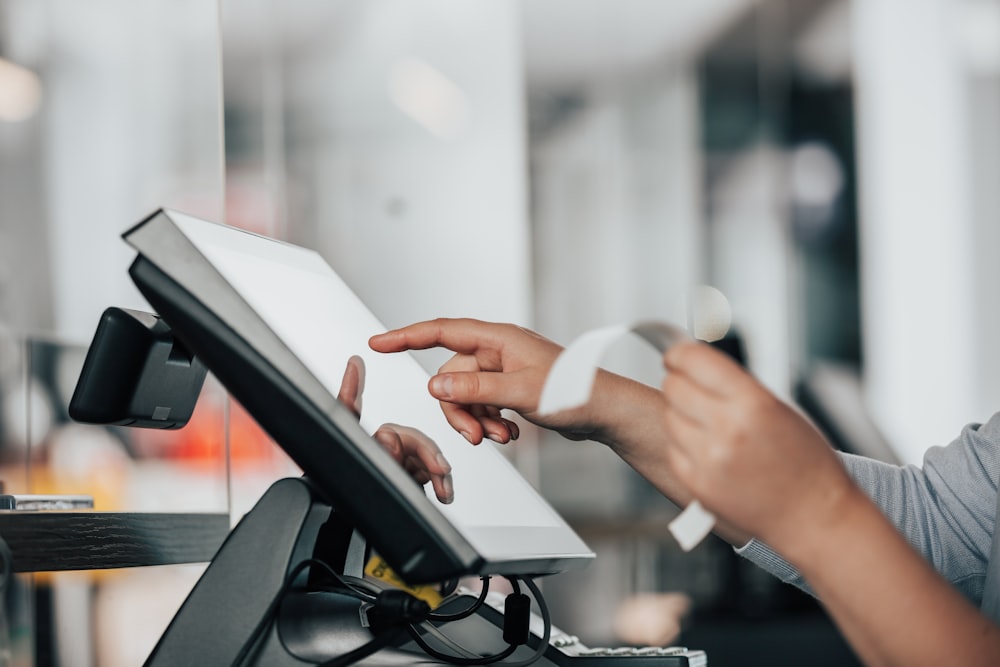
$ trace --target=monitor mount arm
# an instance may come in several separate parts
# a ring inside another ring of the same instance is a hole
[[[293,593],[287,595],[271,619],[271,604],[298,563],[311,558],[323,559],[337,571],[360,576],[355,570],[363,560],[364,544],[352,527],[323,501],[305,478],[286,478],[274,483],[230,534],[173,619],[146,662],[146,667],[170,667],[189,664],[234,665],[262,621],[266,628],[245,656],[245,665],[297,666],[321,663],[359,647],[374,639],[370,630],[362,627],[359,600],[314,585],[319,570],[311,567],[297,576]],[[415,654],[389,648],[367,659],[365,664],[390,665],[413,665]]]

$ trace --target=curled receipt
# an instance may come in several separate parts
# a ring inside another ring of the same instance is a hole
[[[541,393],[538,409],[539,414],[550,414],[584,405],[589,400],[600,363],[606,351],[615,341],[630,333],[642,338],[662,353],[675,344],[691,338],[682,328],[664,322],[652,321],[642,321],[629,325],[615,325],[586,332],[573,341],[557,358],[547,377]],[[684,550],[689,551],[702,541],[714,527],[715,517],[695,499],[669,524],[669,530]]]

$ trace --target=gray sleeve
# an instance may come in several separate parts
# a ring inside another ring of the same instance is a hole
[[[858,456],[841,454],[842,461],[852,477],[917,550],[947,579],[971,600],[978,601],[981,597],[992,540],[997,507],[997,484],[1000,477],[1000,412],[984,424],[966,426],[956,440],[944,447],[933,447],[926,453],[922,466],[896,466]],[[794,568],[763,543],[753,540],[736,551],[784,581],[809,591],[808,585]]]

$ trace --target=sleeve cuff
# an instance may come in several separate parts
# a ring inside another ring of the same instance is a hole
[[[801,575],[796,569],[765,544],[755,539],[751,539],[747,544],[734,549],[736,553],[747,559],[784,582],[794,585],[812,594]]]

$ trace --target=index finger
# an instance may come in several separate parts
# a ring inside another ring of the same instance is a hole
[[[756,386],[756,381],[734,360],[726,354],[702,342],[690,341],[673,345],[664,354],[664,366],[668,372],[683,374],[704,389],[721,396],[730,396],[744,391],[750,386]]]
[[[369,344],[372,349],[379,352],[395,352],[443,347],[458,353],[471,354],[480,348],[484,343],[493,339],[497,325],[467,318],[457,319],[440,318],[421,322],[373,336],[369,340]]]

